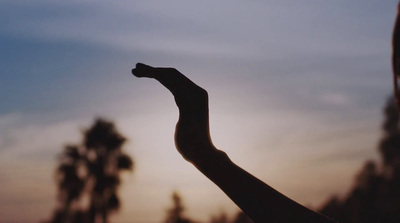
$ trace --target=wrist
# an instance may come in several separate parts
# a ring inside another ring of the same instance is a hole
[[[195,159],[189,161],[201,171],[206,174],[210,171],[214,171],[217,169],[221,169],[226,168],[230,161],[230,160],[226,153],[213,147],[211,148],[206,150],[202,150]]]

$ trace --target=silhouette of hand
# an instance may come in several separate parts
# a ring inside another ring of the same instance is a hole
[[[208,94],[205,90],[194,83],[177,70],[173,68],[164,68],[152,67],[144,64],[138,63],[132,72],[136,77],[144,77],[153,78],[157,80],[168,89],[173,94],[176,103],[179,109],[179,120],[176,126],[175,135],[175,144],[177,149],[184,158],[190,162],[195,163],[207,160],[210,156],[216,150],[212,143],[209,132],[208,98]]]
[[[180,114],[175,133],[175,143],[178,150],[185,159],[191,162],[204,174],[218,186],[251,218],[256,222],[267,222],[326,223],[332,223],[333,221],[306,208],[291,200],[236,165],[234,164],[224,152],[216,149],[212,143],[209,132],[208,95],[206,91],[191,81],[174,68],[155,68],[144,64],[138,63],[132,72],[135,76],[153,78],[157,80],[173,93]]]

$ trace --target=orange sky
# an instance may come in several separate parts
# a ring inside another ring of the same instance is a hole
[[[223,114],[211,108],[211,129],[214,142],[217,147],[227,152],[232,160],[256,176],[290,197],[303,204],[314,206],[318,206],[334,193],[341,194],[351,186],[354,175],[366,159],[377,158],[376,145],[379,135],[378,123],[358,122],[337,125],[325,126],[304,116],[294,115],[283,111],[279,113],[261,113],[248,116],[241,114]],[[125,174],[120,194],[123,204],[121,212],[112,219],[116,222],[156,222],[162,220],[166,209],[170,204],[170,194],[176,190],[183,196],[188,215],[199,220],[207,220],[211,214],[217,214],[220,210],[232,214],[238,209],[225,195],[190,164],[183,160],[175,150],[173,142],[173,130],[178,111],[165,109],[163,112],[155,111],[148,114],[120,117],[115,119],[120,131],[130,139],[125,149],[132,155],[136,163],[135,172]],[[34,125],[14,130],[19,143],[0,158],[1,174],[7,176],[0,190],[3,199],[0,204],[4,222],[21,219],[47,219],[55,204],[55,185],[52,179],[56,162],[56,156],[61,150],[61,146],[69,142],[80,142],[79,131],[87,121],[70,121],[44,126]],[[15,217],[20,210],[24,210],[24,216]],[[165,95],[165,101],[170,99],[173,106],[172,97]],[[18,116],[8,118],[17,123]],[[49,140],[43,141],[43,135],[47,136]],[[157,132],[157,139],[150,137]],[[44,157],[40,156],[44,153],[48,154]]]

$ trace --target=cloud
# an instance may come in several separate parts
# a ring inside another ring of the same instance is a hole
[[[0,202],[0,214],[2,218],[0,221],[9,222],[30,222],[41,220],[49,216],[52,207],[55,202],[55,193],[53,181],[53,170],[56,159],[56,155],[61,151],[62,146],[69,140],[76,140],[77,136],[76,132],[77,122],[66,121],[62,121],[50,124],[45,122],[31,119],[32,116],[21,113],[9,113],[11,114],[0,115],[0,182],[2,182],[0,189],[0,195],[2,198]],[[16,207],[20,212],[24,212],[24,216],[19,215],[16,211]]]
[[[341,93],[327,93],[320,96],[320,101],[325,104],[335,106],[339,106],[341,107],[351,105],[352,103],[351,99],[346,95]]]
[[[132,80],[129,71],[134,63],[140,61],[164,66],[175,66],[210,92],[210,108],[216,142],[231,151],[232,156],[262,177],[274,172],[281,175],[283,167],[290,168],[292,163],[283,164],[283,157],[304,162],[294,175],[301,171],[304,177],[309,172],[305,165],[314,164],[311,168],[332,161],[324,168],[318,168],[321,172],[330,168],[346,168],[346,156],[353,168],[361,150],[344,151],[373,143],[374,137],[362,138],[371,133],[369,128],[381,121],[380,109],[390,89],[390,36],[397,2],[380,2],[373,0],[348,2],[344,0],[325,2],[314,0],[288,2],[275,0],[259,2],[205,1],[198,2],[166,1],[53,1],[49,0],[29,1],[15,1],[5,0],[0,9],[0,40],[7,50],[0,52],[6,75],[0,84],[1,92],[8,99],[1,102],[0,130],[0,182],[8,182],[7,190],[0,191],[16,204],[21,204],[23,200],[40,201],[38,197],[18,192],[35,181],[46,179],[49,186],[56,156],[67,142],[80,142],[80,129],[91,120],[82,120],[95,114],[107,114],[118,119],[121,128],[133,139],[128,149],[137,157],[138,176],[135,172],[135,190],[128,189],[130,194],[143,191],[159,191],[157,195],[148,195],[156,200],[165,192],[179,184],[180,175],[185,177],[184,185],[191,185],[187,179],[199,182],[207,181],[194,168],[190,169],[174,150],[173,133],[177,112],[170,94],[149,80]],[[302,194],[299,200],[308,200],[309,185],[298,186],[281,179],[288,192]],[[362,133],[348,127],[357,122],[371,123]],[[329,193],[328,189],[321,186],[318,199],[314,197],[314,202]],[[265,162],[269,159],[274,167],[265,168]],[[155,140],[151,138],[155,131],[161,136]],[[27,201],[24,210],[33,209]],[[327,129],[338,128],[333,135]],[[155,178],[165,180],[161,186]],[[277,148],[270,151],[260,151],[265,148]],[[249,146],[255,154],[247,154]],[[21,185],[11,193],[14,185]],[[241,137],[244,141],[232,142]],[[319,175],[309,175],[307,180]],[[212,208],[205,202],[203,207]],[[129,116],[121,118],[117,114]]]
[[[34,4],[20,4],[10,1],[6,1],[2,11],[2,16],[5,22],[2,28],[2,34],[17,35],[54,41],[78,41],[94,43],[131,51],[145,49],[187,55],[201,54],[230,56],[234,55],[244,58],[250,55],[267,57],[272,56],[284,56],[295,53],[300,56],[303,52],[349,54],[349,50],[369,52],[381,46],[380,37],[361,36],[360,31],[364,33],[370,30],[351,10],[355,11],[362,15],[369,12],[364,12],[352,4],[326,3],[319,3],[311,0],[303,4],[293,3],[289,4],[276,1],[262,2],[196,2],[184,3],[177,1],[162,3],[155,1],[136,2],[124,1],[116,1],[112,3],[105,1],[72,1],[55,3],[50,1],[39,1]],[[368,25],[376,27],[381,30],[390,26],[382,26],[383,21],[374,15],[375,20],[368,19]]]
[[[7,114],[0,116],[0,127],[1,131],[0,140],[0,149],[1,159],[20,159],[24,157],[27,159],[49,159],[48,154],[54,155],[59,152],[63,145],[69,142],[79,142],[80,138],[79,131],[76,130],[80,128],[80,121],[61,121],[49,124],[43,123],[36,123],[28,118],[32,116],[26,115]]]

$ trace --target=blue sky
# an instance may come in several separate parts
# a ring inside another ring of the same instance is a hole
[[[213,140],[219,148],[226,151],[233,160],[272,186],[302,203],[318,205],[333,193],[343,193],[350,185],[355,172],[367,158],[377,159],[376,145],[379,141],[383,106],[391,92],[391,35],[398,1],[359,0],[353,1],[276,1],[173,1],[164,2],[154,1],[15,1],[0,1],[0,64],[2,68],[0,84],[0,142],[0,180],[4,185],[0,190],[0,197],[8,197],[0,202],[0,222],[36,222],[49,216],[55,202],[55,189],[52,177],[57,155],[65,143],[79,141],[79,130],[89,125],[95,116],[104,116],[116,121],[121,130],[130,140],[127,150],[134,156],[138,166],[135,173],[128,176],[121,192],[127,201],[120,215],[114,217],[117,222],[153,222],[161,219],[172,190],[180,190],[187,202],[189,213],[202,220],[224,208],[229,214],[236,210],[229,200],[175,152],[172,137],[177,114],[171,95],[154,81],[133,79],[130,71],[137,61],[156,66],[174,66],[208,91],[210,96],[210,112]],[[156,142],[148,136],[156,130],[160,137]],[[17,203],[25,216],[12,211]],[[41,191],[34,195],[22,192],[34,189]],[[200,197],[216,198],[214,202],[208,201]],[[30,169],[39,170],[27,175]]]

